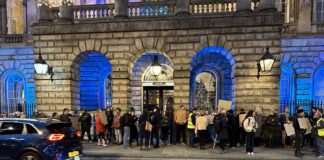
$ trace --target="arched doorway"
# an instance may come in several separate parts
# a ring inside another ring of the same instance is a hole
[[[111,79],[112,67],[108,59],[102,54],[95,52],[85,52],[78,55],[71,67],[72,77],[74,83],[71,84],[73,103],[74,108],[73,109],[94,110],[98,108],[104,108],[112,106],[112,81]]]
[[[190,107],[198,107],[199,109],[210,110],[216,109],[214,108],[218,106],[218,100],[225,100],[232,101],[232,109],[234,109],[234,91],[235,75],[234,77],[235,61],[230,52],[221,47],[209,47],[203,49],[195,55],[195,56],[192,60],[190,71]]]
[[[167,106],[173,105],[174,91],[173,73],[172,62],[166,57],[162,54],[158,53],[145,53],[136,61],[133,67],[132,72],[132,105],[136,111],[141,111],[144,107],[148,107],[146,108],[151,109],[154,107],[158,107],[162,110],[166,110]],[[153,62],[153,57],[157,55],[159,64],[162,66],[162,70],[159,75],[155,75],[152,73],[151,66]]]

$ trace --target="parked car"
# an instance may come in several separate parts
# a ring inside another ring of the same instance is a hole
[[[0,159],[21,160],[61,160],[65,159],[74,160],[79,160],[82,153],[82,145],[80,141],[79,133],[76,132],[71,125],[71,123],[66,123],[54,120],[48,119],[10,119],[0,119]]]

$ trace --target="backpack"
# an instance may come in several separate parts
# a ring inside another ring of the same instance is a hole
[[[250,119],[248,118],[244,120],[243,123],[244,130],[247,132],[252,132],[253,131],[253,127],[254,126],[250,125]],[[247,119],[248,119],[248,123],[246,127],[244,124]]]

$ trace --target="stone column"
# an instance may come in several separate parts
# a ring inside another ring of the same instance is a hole
[[[37,5],[36,0],[27,0],[26,5],[26,13],[25,11],[26,15],[25,16],[27,21],[25,22],[26,24],[26,32],[27,34],[31,34],[31,25],[36,22],[37,22]]]
[[[179,15],[189,15],[190,13],[189,8],[189,4],[190,4],[189,0],[177,0],[176,3],[176,13],[174,14]]]
[[[128,12],[128,0],[116,0],[115,3],[115,13],[114,18],[127,18],[129,17]]]
[[[0,0],[0,34],[7,34],[8,30],[7,27],[7,17],[6,4],[6,0]]]
[[[251,0],[237,0],[236,3],[236,13],[248,13],[252,12],[251,5]]]
[[[259,5],[258,6],[258,11],[263,12],[276,12],[277,10],[275,6],[275,0],[261,0]]]

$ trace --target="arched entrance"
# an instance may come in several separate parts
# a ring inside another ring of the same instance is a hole
[[[173,73],[172,62],[166,57],[162,54],[158,53],[145,53],[136,61],[133,67],[132,72],[132,105],[136,111],[141,111],[144,106],[150,109],[154,107],[160,107],[161,110],[165,110],[168,105],[173,105],[174,91]],[[159,64],[162,66],[162,71],[159,75],[155,75],[152,73],[151,66],[153,62],[153,57],[157,55]]]
[[[74,61],[71,67],[72,78],[74,82],[73,81],[71,85],[73,102],[74,109],[95,110],[98,108],[102,108],[111,107],[112,103],[112,83],[111,79],[112,67],[108,59],[102,54],[95,52],[84,52],[79,55]]]
[[[210,110],[214,109],[218,104],[219,99],[225,100],[232,101],[232,108],[234,108],[234,85],[235,81],[234,77],[235,61],[230,52],[221,47],[208,47],[198,52],[192,60],[190,71],[190,107],[198,107],[199,109]]]

